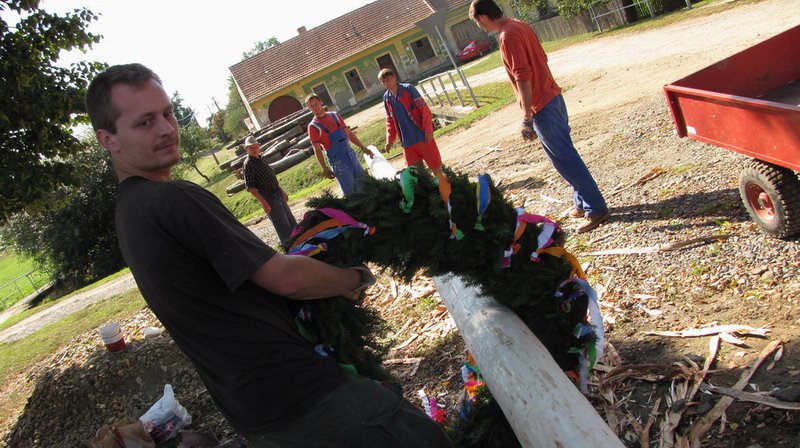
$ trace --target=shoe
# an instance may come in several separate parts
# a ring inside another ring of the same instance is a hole
[[[569,211],[568,216],[569,218],[576,219],[581,218],[585,216],[585,211],[576,207],[574,207]]]
[[[587,216],[582,224],[576,229],[576,233],[580,234],[588,232],[598,227],[599,225],[608,220],[611,215],[608,211],[600,215],[592,216]]]

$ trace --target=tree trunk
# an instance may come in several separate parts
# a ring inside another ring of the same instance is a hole
[[[467,346],[473,355],[492,394],[502,409],[523,447],[595,447],[622,448],[623,444],[577,388],[560,369],[544,346],[514,312],[490,298],[481,295],[477,287],[466,285],[458,276],[435,276],[434,281]]]

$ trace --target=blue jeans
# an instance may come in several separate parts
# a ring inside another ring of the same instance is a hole
[[[372,380],[348,376],[345,382],[315,404],[307,405],[305,413],[290,421],[282,424],[276,430],[259,434],[244,435],[252,448],[394,448],[451,448],[451,443],[438,424],[398,394]]]
[[[260,191],[261,194],[271,207],[271,211],[269,217],[282,244],[286,244],[293,229],[297,224],[296,220],[283,196],[283,190],[280,189],[272,192]]]
[[[533,126],[547,155],[557,172],[572,186],[574,203],[576,208],[585,211],[587,216],[595,216],[605,214],[609,209],[594,179],[575,148],[571,139],[566,106],[562,95],[557,95],[546,106],[533,117]]]

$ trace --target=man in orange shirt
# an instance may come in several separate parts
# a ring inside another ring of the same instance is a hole
[[[573,188],[574,209],[569,215],[575,218],[585,217],[584,222],[577,227],[577,233],[583,233],[594,229],[609,218],[610,213],[603,197],[594,179],[575,148],[571,139],[567,112],[560,88],[556,83],[547,64],[547,57],[533,29],[526,23],[506,16],[493,0],[475,0],[470,4],[469,17],[486,32],[498,32],[499,44],[504,65],[516,93],[519,105],[524,115],[521,125],[521,133],[524,140],[533,140],[538,136],[547,155],[556,170]]]

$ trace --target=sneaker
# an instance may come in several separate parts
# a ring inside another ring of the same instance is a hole
[[[574,207],[568,212],[568,217],[574,219],[583,218],[585,215],[585,211],[576,207]]]
[[[599,225],[608,220],[611,215],[608,211],[603,214],[594,216],[587,216],[584,221],[581,225],[577,227],[576,232],[579,234],[588,232],[598,227]]]

